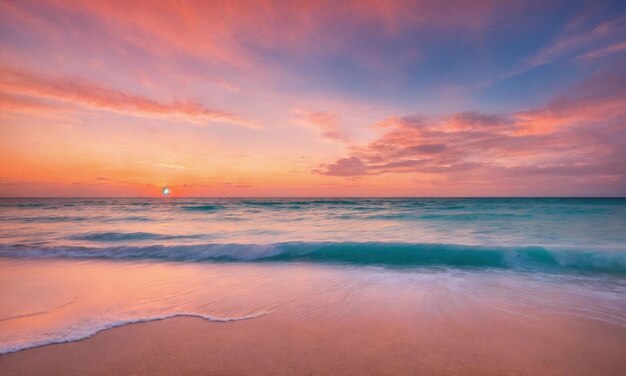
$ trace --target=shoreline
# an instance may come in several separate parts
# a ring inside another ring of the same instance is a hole
[[[432,375],[445,374],[488,375],[515,374],[521,375],[590,374],[618,375],[626,364],[626,350],[623,345],[626,329],[607,324],[584,325],[570,320],[566,326],[538,325],[528,325],[488,318],[469,327],[444,318],[428,325],[411,324],[397,315],[360,315],[356,317],[341,317],[332,322],[297,320],[283,313],[243,321],[209,322],[201,318],[179,317],[125,325],[103,330],[88,338],[66,343],[52,344],[0,355],[0,369],[3,375],[79,374],[95,375],[116,374],[186,374],[233,374],[237,375],[262,374],[296,375],[315,374],[354,374],[399,375],[421,373]]]
[[[247,316],[235,317],[215,317],[201,314],[187,313],[175,313],[149,318],[143,318],[130,320],[116,321],[101,328],[93,329],[93,331],[87,334],[64,340],[54,340],[44,343],[30,345],[22,348],[14,349],[4,352],[0,352],[0,356],[6,355],[29,350],[48,346],[65,344],[82,341],[86,340],[104,331],[131,325],[154,322],[176,318],[195,318],[214,323],[221,323],[248,320],[264,316],[272,312],[263,312]]]
[[[382,268],[356,268],[298,264],[207,264],[97,261],[0,259],[0,284],[4,287],[3,318],[48,309],[48,314],[20,317],[0,322],[0,336],[6,348],[80,336],[115,323],[133,321],[73,342],[51,344],[0,355],[0,375],[204,375],[208,374],[231,375],[519,375],[618,375],[626,366],[626,327],[624,323],[621,285],[611,285],[588,278],[543,279],[532,275],[495,272],[481,273],[446,270],[419,273]],[[202,314],[202,318],[169,316],[184,313]],[[207,318],[239,320],[226,322],[210,322]]]

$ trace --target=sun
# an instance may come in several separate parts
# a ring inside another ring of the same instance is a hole
[[[170,193],[170,188],[168,187],[164,187],[162,190],[163,197],[164,196],[168,196]]]

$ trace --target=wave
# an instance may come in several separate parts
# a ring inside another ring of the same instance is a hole
[[[256,314],[234,317],[218,317],[193,313],[175,313],[149,317],[145,318],[138,318],[115,321],[107,323],[103,323],[85,328],[81,331],[72,331],[72,333],[65,336],[61,335],[43,340],[20,344],[16,345],[0,346],[0,355],[16,352],[22,350],[45,346],[55,344],[73,342],[89,338],[102,331],[114,328],[133,324],[157,321],[178,317],[193,317],[202,319],[213,322],[227,322],[247,320],[267,315],[272,312],[261,312]]]
[[[186,205],[181,207],[184,210],[190,211],[209,212],[216,211],[224,208],[220,205]]]
[[[0,206],[4,207],[21,208],[31,208],[48,207],[49,205],[48,203],[34,202],[17,203],[13,203],[9,202],[10,203],[2,203]]]
[[[82,234],[74,235],[68,238],[75,240],[80,240],[104,242],[112,242],[136,240],[138,241],[145,240],[169,240],[180,239],[199,238],[201,235],[166,235],[144,232],[132,232],[128,233],[122,232],[91,232]]]
[[[286,199],[267,200],[263,199],[255,199],[253,200],[242,200],[240,203],[246,206],[257,207],[295,207],[295,208],[303,206],[320,206],[324,205],[333,206],[355,206],[369,204],[376,201],[368,200],[350,200],[316,199],[308,200]]]
[[[430,214],[424,214],[416,216],[419,219],[453,221],[467,221],[490,220],[522,219],[531,219],[534,217],[530,214],[506,213],[452,213],[448,214],[442,213],[432,213]]]
[[[626,274],[626,249],[600,249],[590,250],[586,248],[569,249],[534,246],[520,247],[417,243],[351,242],[288,242],[286,243],[254,244],[210,244],[166,246],[162,245],[103,247],[53,247],[45,248],[20,245],[0,247],[0,256],[13,257],[52,257],[73,258],[142,259],[195,262],[201,261],[292,262],[333,263],[357,265],[378,265],[396,267],[438,266],[464,268],[494,268],[533,271],[569,271],[615,273]]]
[[[34,223],[48,223],[67,222],[71,223],[76,222],[87,222],[91,221],[96,222],[143,222],[154,221],[151,218],[143,216],[108,217],[98,216],[87,217],[85,216],[33,216],[29,217],[19,216],[0,216],[0,221],[11,222]]]
[[[57,216],[53,215],[51,216],[44,216],[22,217],[8,217],[2,218],[3,220],[24,222],[25,223],[43,223],[66,222],[81,222],[90,220],[90,217],[78,216]]]
[[[319,199],[317,200],[313,200],[297,201],[298,204],[303,205],[319,205],[348,206],[353,206],[366,204],[370,204],[376,201],[366,200],[341,200]]]

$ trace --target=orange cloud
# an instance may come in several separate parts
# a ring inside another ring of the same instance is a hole
[[[22,112],[40,112],[44,110],[48,111],[58,109],[59,107],[52,104],[43,102],[29,97],[0,92],[0,111],[11,112],[15,111]]]
[[[87,80],[64,78],[53,78],[4,67],[0,69],[0,89],[10,93],[42,98],[47,98],[71,103],[91,108],[108,110],[128,114],[148,116],[176,116],[195,123],[208,121],[228,123],[250,127],[254,127],[254,125],[239,118],[233,114],[208,108],[198,103],[189,101],[179,101],[171,103],[164,103],[136,95],[109,88]],[[8,98],[2,98],[2,106],[11,106]],[[30,101],[31,106],[36,102]]]

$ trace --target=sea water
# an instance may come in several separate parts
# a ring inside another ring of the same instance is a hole
[[[163,198],[103,199],[99,198],[15,199],[0,199],[0,353],[84,338],[111,327],[178,316],[200,317],[212,322],[244,320],[296,311],[304,320],[317,315],[341,315],[341,304],[383,289],[387,298],[414,299],[415,305],[452,312],[456,303],[470,305],[485,302],[513,318],[548,312],[626,327],[626,199],[592,198],[501,198],[356,199],[352,198],[221,199]]]

